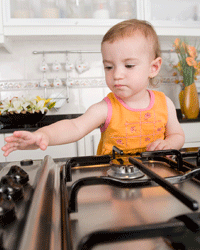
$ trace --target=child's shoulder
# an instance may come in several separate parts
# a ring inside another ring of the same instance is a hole
[[[154,100],[158,100],[158,99],[162,101],[166,101],[167,100],[167,96],[162,91],[154,90],[149,90],[151,97],[152,102]]]
[[[108,93],[106,97],[103,99],[107,98],[110,98],[111,99],[115,98],[115,96],[113,92],[109,92],[111,93]]]
[[[165,96],[166,97],[165,93],[161,91],[155,90],[149,90],[149,92],[151,92],[155,95],[164,97]]]

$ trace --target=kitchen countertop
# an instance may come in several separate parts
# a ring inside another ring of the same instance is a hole
[[[189,123],[200,122],[200,112],[199,115],[196,119],[191,119],[183,118],[182,114],[180,109],[176,109],[178,119],[180,123]]]
[[[72,119],[78,117],[83,114],[68,114],[64,115],[47,115],[39,122],[35,125],[25,125],[20,127],[16,127],[8,126],[4,127],[4,126],[0,124],[0,134],[3,133],[11,133],[18,130],[35,131],[41,127],[43,127],[51,124],[58,121],[65,119]],[[200,113],[199,116],[197,119],[187,119],[182,117],[182,114],[180,109],[178,109],[176,110],[178,119],[180,123],[187,123],[200,122]]]
[[[0,134],[3,133],[11,133],[18,130],[35,131],[40,128],[51,124],[64,119],[72,119],[78,117],[83,114],[68,114],[64,115],[47,115],[39,122],[35,125],[27,125],[16,127],[12,127],[12,125],[8,126],[1,126],[0,124]]]

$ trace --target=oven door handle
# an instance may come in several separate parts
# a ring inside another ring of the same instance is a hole
[[[142,163],[135,159],[131,157],[129,157],[129,159],[130,163],[131,163],[137,167],[144,173],[149,176],[152,180],[161,186],[173,195],[188,207],[192,210],[195,211],[198,209],[198,202],[184,193],[180,190],[178,189],[165,179],[161,177],[142,164]]]

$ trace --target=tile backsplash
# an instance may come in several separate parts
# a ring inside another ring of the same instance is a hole
[[[43,73],[40,69],[41,63],[43,59],[43,54],[33,54],[33,51],[77,51],[77,53],[54,53],[44,54],[45,60],[50,68],[46,73],[46,77],[52,81],[57,76],[65,81],[66,78],[74,78],[78,79],[82,78],[86,79],[97,78],[104,78],[104,72],[102,63],[102,59],[100,51],[101,38],[89,39],[85,39],[84,37],[77,39],[71,39],[67,40],[63,38],[58,39],[55,37],[54,39],[33,41],[31,39],[25,40],[16,39],[13,43],[11,54],[0,51],[0,82],[4,81],[11,82],[13,81],[21,83],[26,80],[40,82],[43,77]],[[75,87],[69,87],[69,101],[65,100],[64,105],[57,109],[53,109],[47,113],[49,114],[84,113],[88,107],[97,102],[102,100],[106,96],[109,91],[108,87],[102,86],[95,87],[91,86]],[[1,89],[0,95],[1,101],[7,97],[11,98],[14,96],[29,95],[39,95],[47,98],[56,93],[68,98],[68,92],[65,85],[64,87],[50,88],[29,88],[16,90]],[[157,89],[162,91],[171,98],[177,108],[179,108],[178,95],[180,91],[180,86],[173,83],[164,83]],[[80,57],[82,55],[82,59],[89,64],[89,69],[81,74],[75,69],[69,72],[66,71],[65,67],[67,59],[75,66]],[[164,63],[161,72],[162,73],[172,76],[167,63]],[[57,60],[61,65],[61,69],[58,71],[53,70],[53,63]],[[94,51],[100,53],[79,53],[79,51]],[[164,42],[162,45],[164,49],[168,48],[168,43]]]

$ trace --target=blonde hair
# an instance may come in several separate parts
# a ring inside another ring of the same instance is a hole
[[[146,21],[143,20],[131,19],[130,20],[126,20],[119,23],[110,28],[104,36],[102,40],[101,45],[105,42],[113,43],[117,40],[128,37],[130,37],[139,32],[148,40],[151,42],[152,47],[154,55],[154,59],[155,59],[161,56],[161,53],[159,41],[158,37],[152,25]],[[153,81],[153,79],[150,79],[150,85],[154,86],[156,85]]]

